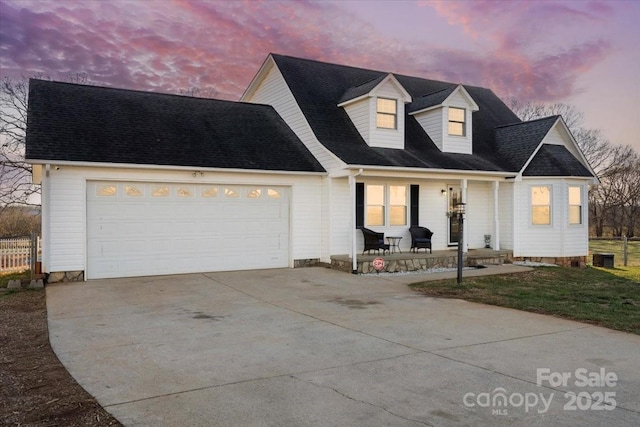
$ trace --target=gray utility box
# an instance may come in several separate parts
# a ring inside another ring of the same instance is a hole
[[[609,268],[614,268],[614,254],[610,253],[598,253],[593,255],[593,265],[595,266]]]

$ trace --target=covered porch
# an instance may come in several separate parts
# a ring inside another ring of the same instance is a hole
[[[416,253],[411,252],[378,254],[360,254],[356,257],[357,273],[376,273],[371,261],[380,256],[384,261],[384,272],[407,272],[433,269],[438,268],[457,268],[457,248],[446,250],[435,250],[431,253],[420,252]],[[474,267],[490,265],[499,265],[512,262],[512,251],[508,250],[478,249],[471,249],[463,254],[463,267]],[[353,272],[353,260],[349,254],[331,256],[331,268],[347,272]]]

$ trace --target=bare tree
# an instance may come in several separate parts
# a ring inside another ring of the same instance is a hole
[[[24,161],[25,151],[25,140],[27,124],[29,78],[44,79],[50,79],[42,74],[36,74],[29,77],[23,76],[18,79],[13,79],[6,76],[0,78],[0,211],[0,218],[4,209],[14,205],[27,205],[33,203],[32,196],[40,193],[40,186],[31,184],[31,176],[32,170],[31,165]],[[66,77],[69,82],[79,84],[88,84],[88,78],[86,73],[71,73]]]
[[[0,81],[0,209],[0,216],[3,209],[9,206],[19,204],[28,204],[31,195],[39,192],[39,186],[31,185],[31,165],[24,163],[26,126],[27,122],[28,78],[24,77],[18,80],[13,80],[8,77],[3,77]]]
[[[602,236],[610,232],[615,236],[634,236],[640,220],[640,156],[631,147],[611,144],[599,129],[589,129],[584,126],[584,116],[572,105],[558,103],[550,105],[530,102],[523,103],[513,99],[509,106],[524,121],[556,115],[561,115],[589,163],[600,179],[601,185],[589,188],[589,199],[590,225],[596,236]]]
[[[578,111],[575,106],[561,103],[547,104],[529,102],[523,103],[514,99],[510,101],[509,106],[521,120],[526,121],[557,115],[562,116],[566,124],[592,168],[599,175],[612,165],[612,145],[599,129],[589,129],[584,127],[584,117],[583,113]]]

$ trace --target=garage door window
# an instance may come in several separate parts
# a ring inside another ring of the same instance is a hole
[[[224,193],[225,197],[233,198],[237,198],[239,197],[239,193],[233,189],[229,188],[225,188]]]
[[[280,192],[279,191],[275,189],[269,188],[267,191],[267,193],[268,197],[273,198],[280,198],[281,196]]]
[[[206,198],[215,197],[217,196],[218,191],[217,187],[206,187],[202,189],[202,191],[201,196]]]
[[[177,195],[180,197],[191,197],[193,196],[193,192],[190,188],[186,187],[178,187],[177,191]]]
[[[100,196],[116,196],[117,194],[117,187],[114,185],[99,185],[101,186],[97,186],[98,192],[97,190],[97,195]]]
[[[139,197],[143,196],[143,192],[142,188],[126,185],[125,188],[125,193],[127,196],[134,197]]]
[[[260,198],[262,194],[262,190],[259,188],[255,188],[253,189],[249,189],[247,195],[248,198]]]
[[[170,194],[170,190],[168,186],[153,186],[152,189],[152,196],[155,197],[168,197]]]

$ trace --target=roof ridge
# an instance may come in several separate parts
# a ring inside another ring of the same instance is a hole
[[[366,85],[380,79],[383,79],[388,75],[393,73],[388,73],[390,74],[384,74],[380,76],[373,78],[367,81],[354,86],[352,86],[348,89],[351,89],[358,88],[358,87]]]
[[[515,122],[494,127],[494,129],[498,129],[513,126],[527,124],[539,121],[548,120],[553,118],[554,120],[561,116],[558,115],[551,115],[553,116],[549,116],[530,120],[526,121]]]
[[[466,85],[462,83],[455,83],[448,81],[440,80],[436,80],[421,76],[404,74],[391,71],[385,71],[369,68],[358,67],[354,66],[337,63],[318,60],[274,53],[270,53],[271,56],[285,58],[302,61],[310,62],[323,65],[328,65],[346,68],[359,71],[381,73],[385,75],[392,74],[397,79],[398,77],[403,78],[424,80],[430,82],[439,83],[456,86],[461,85],[465,87],[471,87],[489,90],[491,89],[481,86]]]
[[[452,86],[448,87],[432,92],[422,95],[418,98],[423,98],[445,91],[453,89],[459,85],[455,84],[452,83]],[[442,82],[445,83],[449,83],[447,82]]]
[[[136,93],[156,96],[171,97],[183,98],[207,101],[213,101],[225,103],[255,105],[262,105],[260,104],[243,101],[228,100],[217,98],[209,98],[164,92],[148,91],[137,89],[131,89],[116,87],[77,83],[32,78],[28,80],[39,83],[43,83],[47,85],[74,86],[80,88],[92,88],[96,89],[122,93]]]

